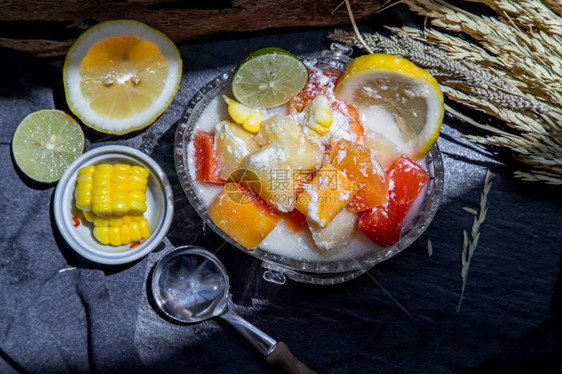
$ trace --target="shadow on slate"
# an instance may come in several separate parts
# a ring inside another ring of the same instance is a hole
[[[551,317],[534,329],[530,331],[520,338],[507,345],[504,351],[492,359],[473,369],[468,371],[467,374],[477,374],[481,373],[500,374],[557,374],[562,373],[562,259],[560,265],[560,270],[552,301],[550,307]]]

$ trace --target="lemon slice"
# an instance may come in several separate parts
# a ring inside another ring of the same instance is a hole
[[[336,97],[354,104],[358,109],[365,127],[386,137],[410,157],[418,159],[424,156],[429,150],[438,137],[444,114],[444,104],[443,95],[435,78],[427,71],[418,67],[411,62],[401,57],[383,54],[370,54],[358,57],[351,62],[338,81],[335,91]]]
[[[237,101],[249,106],[259,108],[271,108],[288,102],[290,98],[302,90],[308,81],[308,70],[305,64],[295,55],[283,49],[274,47],[268,47],[253,52],[244,58],[237,67],[232,77],[232,91]]]
[[[12,150],[15,162],[24,174],[34,180],[44,183],[52,183],[58,181],[64,172],[73,161],[82,154],[84,147],[84,134],[79,124],[70,116],[62,111],[45,109],[30,114],[24,118],[15,131],[12,142]]]
[[[100,132],[115,134],[122,134],[141,129],[153,123],[168,107],[177,92],[181,78],[182,62],[179,52],[173,42],[160,32],[140,22],[129,20],[116,20],[104,22],[92,27],[81,35],[69,50],[63,68],[63,76],[66,98],[71,111],[88,126]]]

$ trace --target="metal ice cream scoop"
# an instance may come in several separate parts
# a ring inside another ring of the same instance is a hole
[[[229,278],[224,266],[217,257],[202,247],[188,246],[182,246],[171,251],[167,254],[154,265],[151,281],[151,288],[153,299],[159,309],[167,316],[173,320],[184,323],[197,323],[215,317],[220,317],[228,322],[252,343],[261,353],[267,357],[267,362],[288,373],[301,373],[306,374],[315,373],[292,354],[285,343],[277,341],[245,320],[232,310],[229,292]]]

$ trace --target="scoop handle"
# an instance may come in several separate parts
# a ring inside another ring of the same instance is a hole
[[[317,373],[306,366],[293,355],[285,343],[278,342],[274,339],[241,317],[231,309],[227,309],[220,317],[229,323],[253,344],[261,353],[267,357],[266,361],[280,370],[288,374],[315,374]]]
[[[238,331],[264,355],[267,356],[274,348],[277,342],[271,337],[244,319],[232,310],[229,309],[219,316],[229,323]]]
[[[293,374],[316,374],[316,371],[311,369],[295,357],[288,347],[284,342],[278,342],[273,350],[269,355],[266,360],[270,364],[276,367],[286,373]]]

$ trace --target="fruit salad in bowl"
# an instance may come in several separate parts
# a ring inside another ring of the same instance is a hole
[[[318,284],[333,284],[351,279],[406,248],[428,227],[438,207],[443,185],[443,164],[436,142],[443,117],[443,96],[433,76],[406,60],[390,55],[364,55],[353,60],[339,55],[301,59],[279,48],[267,48],[250,54],[235,69],[216,78],[199,91],[189,103],[176,130],[175,159],[178,176],[188,198],[206,224],[233,245],[263,261],[266,279],[283,282],[284,276],[300,281]]]

